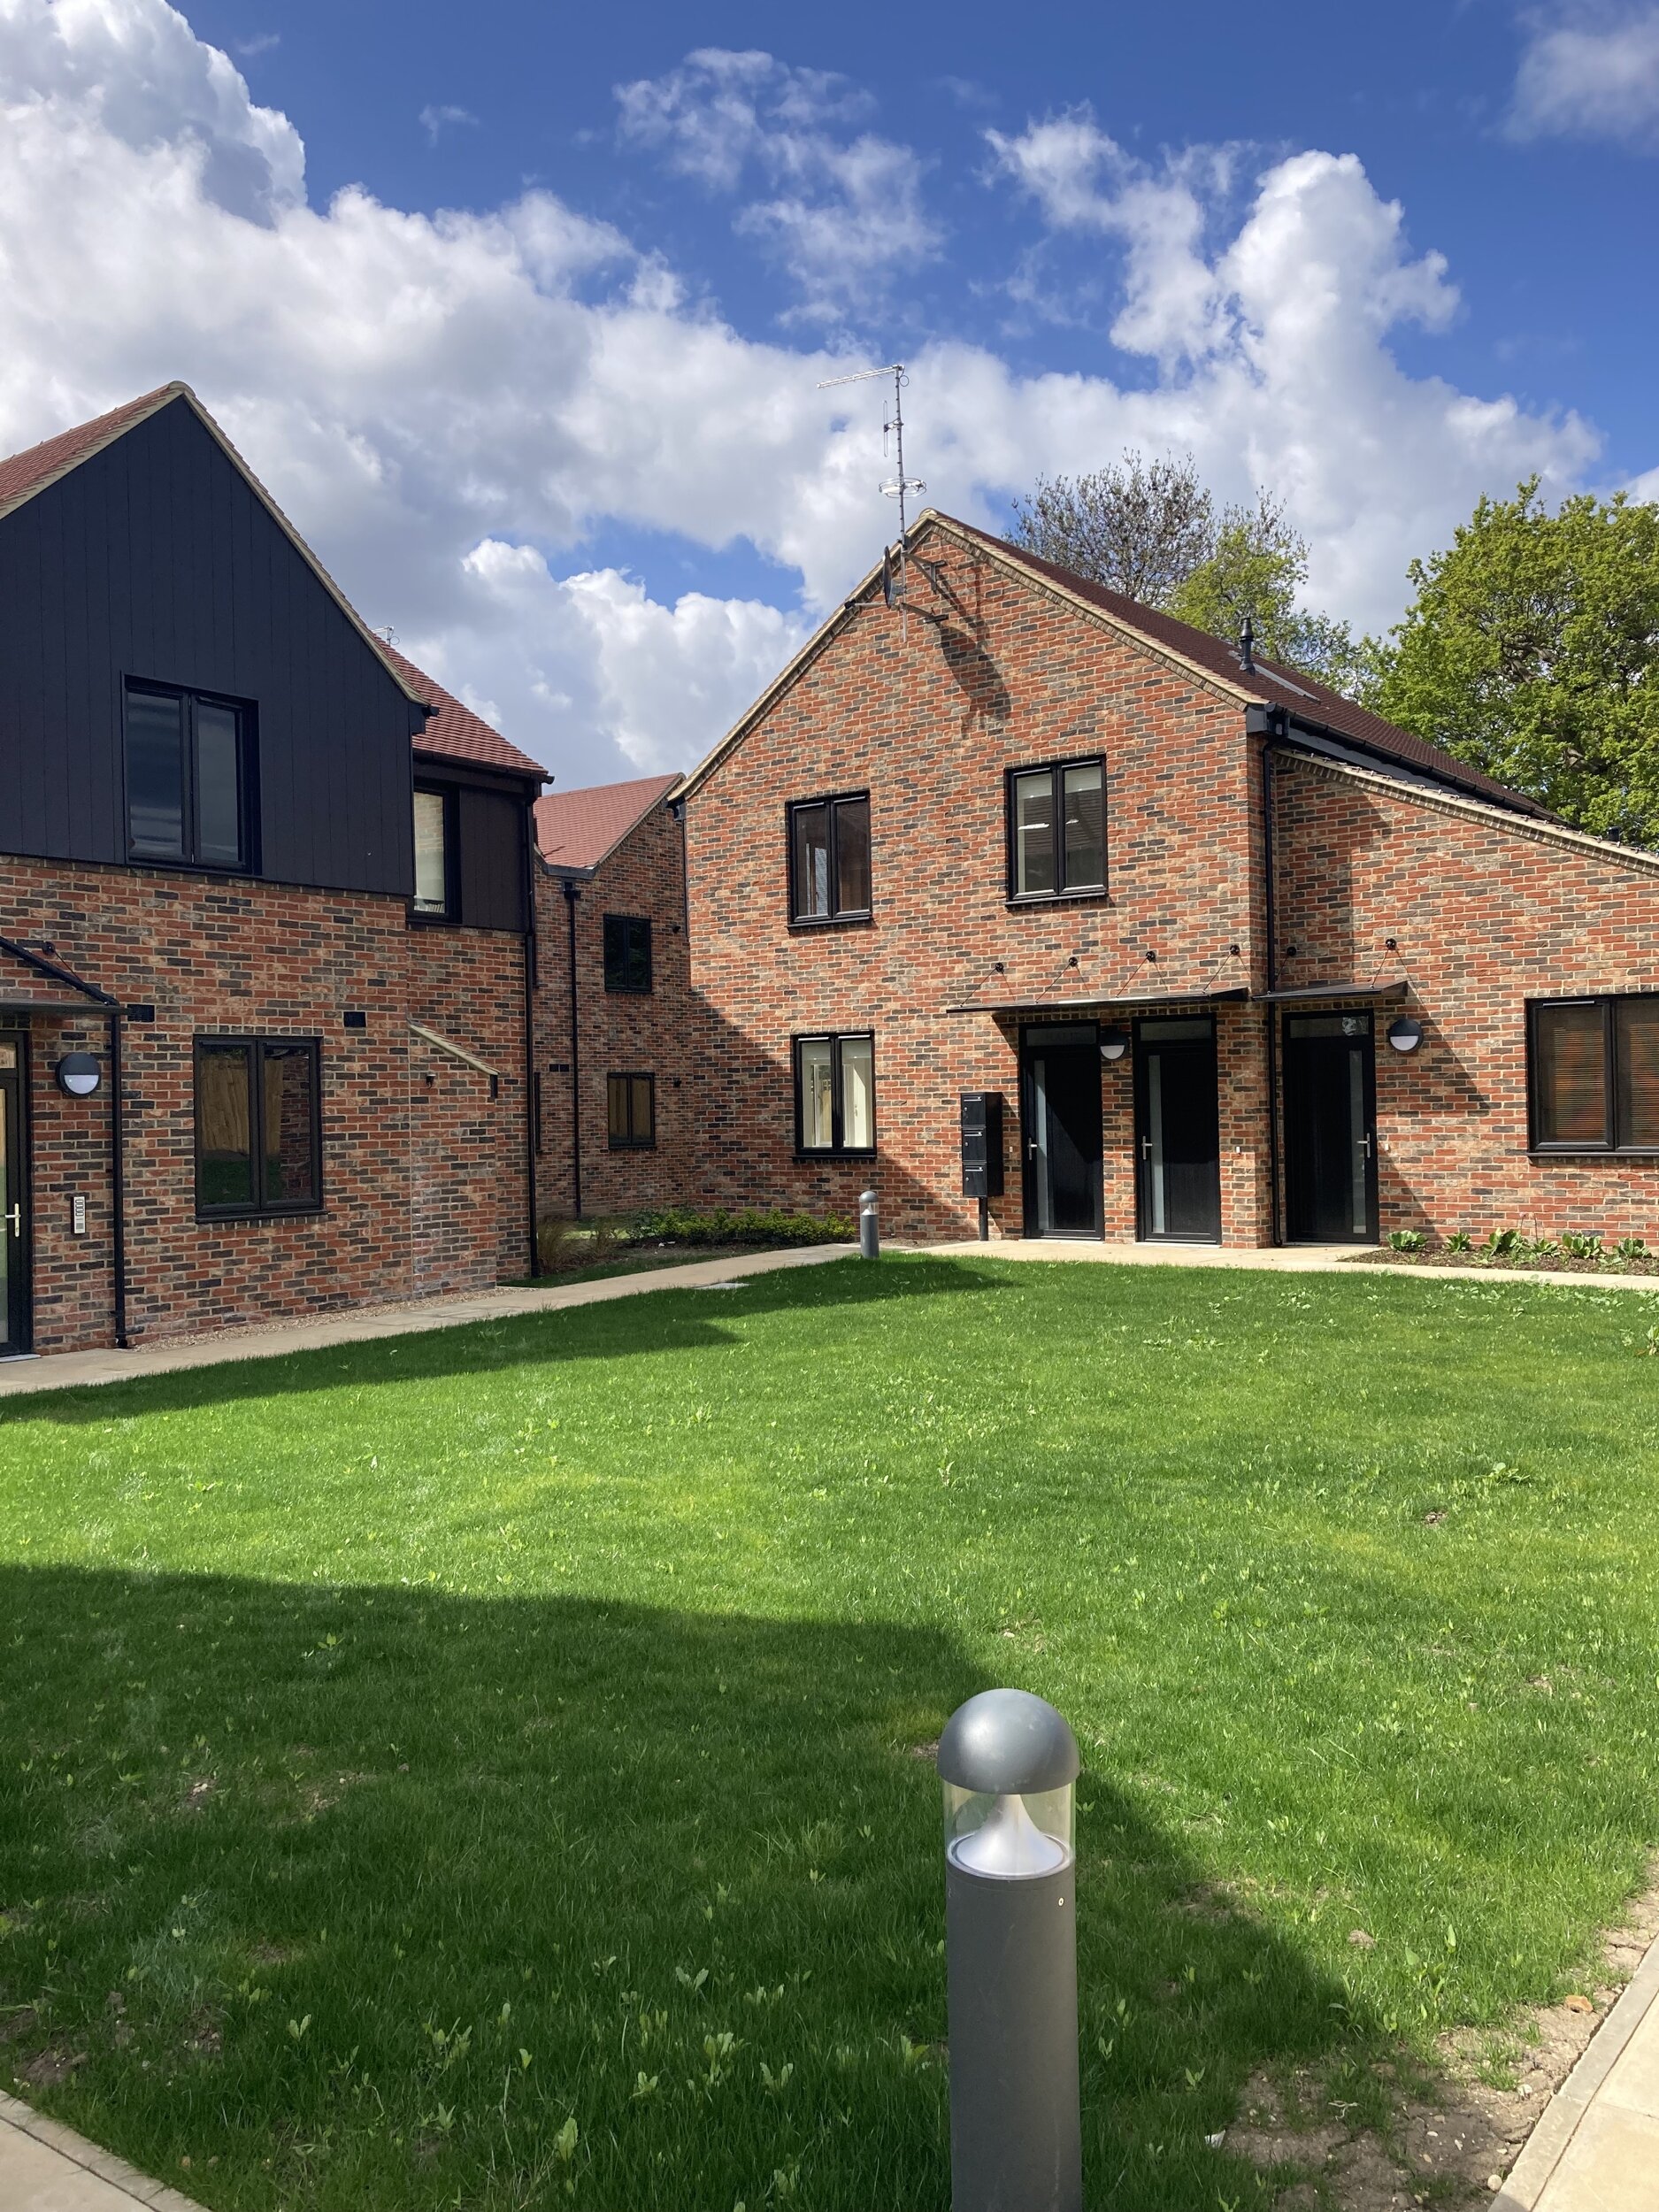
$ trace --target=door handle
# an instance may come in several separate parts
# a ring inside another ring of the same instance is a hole
[[[1143,1136],[1141,1141],[1141,1156],[1143,1159],[1147,1158],[1149,1155],[1151,1148],[1151,1141],[1149,1136]]]
[[[1030,1140],[1027,1144],[1027,1149],[1028,1156],[1035,1156],[1039,1152],[1041,1148],[1039,1142],[1035,1140]]]
[[[1371,1133],[1367,1133],[1356,1141],[1356,1146],[1363,1150],[1368,1160],[1371,1157],[1372,1148],[1372,1141]]]
[[[12,1234],[20,1237],[21,1232],[21,1205],[19,1200],[3,1217],[9,1225]]]

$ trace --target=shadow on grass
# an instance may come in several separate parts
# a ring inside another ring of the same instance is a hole
[[[985,1683],[946,1636],[907,1626],[718,1617],[597,1602],[99,1571],[1,1570],[0,1907],[0,2079],[19,2075],[62,2116],[214,2207],[397,2208],[813,2206],[824,2212],[931,2212],[949,2201],[941,1850],[931,1742],[949,1709]],[[1195,1904],[1193,1864],[1098,1776],[1084,1777],[1079,1886],[1086,2151],[1091,2202],[1187,2212],[1262,2201],[1254,2172],[1205,2146],[1256,2067],[1318,2060],[1365,2032],[1338,1988],[1242,1916]]]
[[[616,1301],[420,1331],[416,1333],[181,1370],[122,1382],[38,1392],[0,1402],[0,1428],[30,1418],[70,1425],[336,1387],[435,1379],[590,1357],[609,1358],[730,1345],[738,1340],[732,1321],[781,1310],[887,1305],[997,1290],[1002,1284],[961,1261],[906,1260],[895,1264],[835,1262],[758,1275],[738,1286],[677,1285],[672,1279]]]

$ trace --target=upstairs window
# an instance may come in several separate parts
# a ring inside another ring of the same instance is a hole
[[[1034,900],[1104,892],[1106,860],[1103,760],[1095,758],[1010,772],[1008,782],[1009,896],[1016,900]]]
[[[603,916],[603,975],[605,990],[610,993],[649,994],[653,989],[651,927],[650,918],[608,913]]]
[[[610,1149],[649,1148],[655,1147],[655,1081],[651,1074],[626,1072],[607,1075],[608,1141]]]
[[[797,803],[788,809],[789,829],[791,918],[798,924],[868,919],[871,910],[870,801],[867,793]]]
[[[415,889],[411,910],[414,916],[431,920],[453,920],[456,917],[457,902],[455,894],[457,841],[455,832],[456,795],[453,790],[434,787],[417,787],[414,795]]]
[[[1659,995],[1532,1002],[1530,1010],[1529,1055],[1532,1148],[1538,1151],[1659,1153]]]
[[[870,1154],[875,1149],[873,1037],[869,1032],[848,1034],[808,1036],[795,1039],[797,1150],[803,1154]]]
[[[315,1041],[284,1039],[198,1037],[195,1047],[195,1102],[196,1211],[202,1217],[253,1217],[317,1210],[321,1204],[319,1050]]]
[[[244,870],[251,866],[250,822],[251,710],[239,703],[161,686],[129,683],[125,690],[126,756],[129,856],[136,860],[156,860],[209,868]]]

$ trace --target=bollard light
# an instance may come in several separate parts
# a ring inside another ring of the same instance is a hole
[[[952,1716],[941,1734],[936,1763],[943,1790],[947,1904],[947,1959],[953,2212],[1081,2212],[1082,2198],[1073,1832],[1074,1785],[1081,1765],[1074,1735],[1063,1717],[1043,1700],[1017,1689],[995,1689],[971,1699]]]
[[[872,1189],[861,1194],[859,1203],[859,1239],[861,1256],[866,1259],[878,1258],[879,1250],[877,1210],[877,1194]]]

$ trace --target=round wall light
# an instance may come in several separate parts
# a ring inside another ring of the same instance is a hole
[[[1123,1058],[1127,1051],[1129,1041],[1128,1034],[1123,1028],[1114,1025],[1101,1031],[1099,1041],[1101,1056],[1103,1062],[1114,1063]]]
[[[66,1095],[76,1098],[85,1098],[96,1093],[101,1087],[102,1073],[98,1062],[93,1056],[83,1053],[73,1053],[64,1056],[57,1063],[54,1072],[58,1087]]]
[[[1394,1050],[1403,1055],[1415,1051],[1421,1043],[1424,1033],[1420,1023],[1408,1014],[1397,1017],[1389,1028],[1387,1033],[1388,1041]]]

